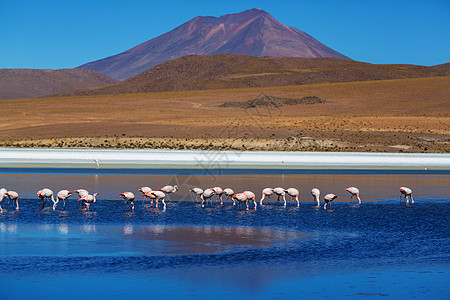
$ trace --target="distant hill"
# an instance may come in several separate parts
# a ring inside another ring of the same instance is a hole
[[[442,64],[441,64],[433,66],[433,67],[448,68],[450,69],[450,62]]]
[[[93,71],[76,69],[45,70],[39,69],[0,69],[0,99],[21,98],[27,98],[45,96],[61,93],[67,93],[76,90],[113,84],[119,81],[110,77]]]
[[[347,57],[321,43],[314,38],[298,29],[284,25],[265,11],[258,9],[252,9],[239,13],[226,15],[219,17],[197,17],[166,33],[119,54],[79,66],[78,68],[96,71],[121,80],[127,79],[161,63],[191,54],[199,55],[232,54],[248,55],[258,57],[270,56],[275,57],[305,57],[309,58],[326,57],[349,59]]]
[[[324,58],[278,58],[268,57],[258,58],[250,56],[222,54],[221,55],[199,56],[191,55],[163,63],[129,79],[110,86],[71,93],[73,95],[108,94],[174,91],[260,87],[312,84],[316,83],[362,81],[424,77],[449,76],[450,71],[442,68],[411,65],[377,65],[342,59]]]

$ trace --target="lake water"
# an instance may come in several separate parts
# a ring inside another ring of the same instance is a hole
[[[246,299],[292,299],[361,298],[450,299],[450,263],[450,172],[378,171],[296,171],[265,170],[261,175],[249,170],[232,171],[188,172],[184,170],[108,172],[34,169],[1,169],[0,185],[20,192],[20,210],[7,209],[0,217],[0,299],[63,299],[98,298],[127,299],[131,298]],[[297,187],[300,191],[301,206],[277,206],[274,202],[246,211],[231,205],[215,205],[204,208],[192,201],[188,189],[193,186],[207,187],[216,186],[233,187],[236,191],[251,190],[258,196],[264,187]],[[49,207],[41,209],[35,193],[44,186],[54,190],[84,188],[101,194],[89,213],[80,208],[74,196],[68,201],[64,212],[59,204],[55,212]],[[133,191],[138,197],[140,186],[160,187],[167,184],[179,184],[180,190],[172,196],[164,211],[138,201],[134,212],[130,212],[118,195],[122,191]],[[309,191],[316,186],[324,193],[336,193],[339,197],[330,210],[314,207]],[[363,204],[359,206],[349,203],[349,196],[344,190],[348,185],[360,188]],[[410,186],[416,203],[408,205],[399,201],[399,186]]]

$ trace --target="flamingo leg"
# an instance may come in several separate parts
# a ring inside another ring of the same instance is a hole
[[[166,208],[166,204],[164,198],[162,199],[161,200],[163,204],[163,208],[165,209]]]
[[[16,210],[20,210],[19,209],[18,199],[15,200],[16,204]]]
[[[58,202],[59,202],[59,199],[56,199],[56,201],[52,198],[54,204],[53,205],[53,210],[55,210]]]
[[[65,210],[65,199],[63,199],[63,206],[62,210]]]

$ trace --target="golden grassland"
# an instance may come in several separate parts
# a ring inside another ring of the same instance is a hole
[[[270,150],[360,151],[419,152],[449,152],[450,130],[450,77],[408,79],[339,83],[328,83],[294,86],[196,91],[108,95],[1,100],[3,113],[0,119],[0,146],[138,148]],[[264,107],[247,109],[218,107],[225,101],[244,101],[256,98],[264,94],[278,97],[299,98],[306,96],[316,96],[333,102],[323,104],[288,106],[277,108]]]

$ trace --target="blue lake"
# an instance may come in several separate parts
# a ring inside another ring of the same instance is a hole
[[[39,174],[39,170],[20,172],[10,170],[0,175],[0,184],[20,194],[20,211],[14,211],[11,206],[0,215],[0,299],[55,299],[106,298],[121,299],[155,297],[159,299],[180,298],[205,299],[293,299],[359,298],[450,299],[450,264],[450,174],[445,172],[421,174],[387,172],[329,172],[293,174],[246,174],[244,170],[236,173],[185,174],[175,172],[162,174],[80,174],[68,172]],[[215,186],[234,187],[237,192],[248,188],[259,195],[263,187],[299,187],[301,205],[282,207],[272,203],[246,211],[231,205],[214,205],[204,208],[191,200],[187,189],[194,185],[204,187]],[[65,212],[58,206],[55,212],[49,206],[42,210],[35,193],[44,186],[54,190],[84,188],[101,194],[89,213],[80,208],[75,197],[68,200]],[[118,196],[118,192],[131,191],[138,195],[138,188],[145,185],[156,188],[171,183],[180,185],[180,190],[172,196],[164,211],[138,201],[134,212],[130,212]],[[332,192],[340,196],[329,211],[314,206],[309,191],[317,185],[323,194]],[[399,201],[399,187],[403,185],[413,188],[416,203],[408,205]],[[360,187],[363,203],[359,206],[350,203],[345,188],[352,185]]]

